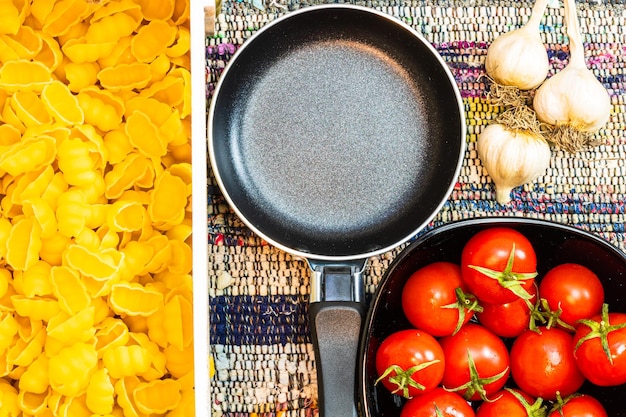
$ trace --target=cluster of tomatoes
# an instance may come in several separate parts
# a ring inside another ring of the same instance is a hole
[[[433,416],[438,417],[498,416],[517,417],[607,417],[606,411],[596,398],[578,392],[586,380],[601,387],[626,384],[626,314],[608,311],[602,283],[595,273],[583,265],[572,263],[558,264],[541,277],[537,277],[537,256],[530,241],[514,228],[494,227],[477,232],[463,247],[460,265],[450,262],[434,262],[415,271],[406,282],[402,294],[402,309],[413,328],[397,331],[383,340],[376,353],[377,381],[392,392],[408,399],[403,406],[401,417]]]

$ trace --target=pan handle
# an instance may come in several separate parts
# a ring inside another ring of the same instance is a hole
[[[366,260],[338,265],[308,260],[312,271],[311,296],[309,308],[309,320],[316,362],[318,382],[319,412],[320,417],[357,417],[356,374],[358,355],[358,347],[364,314],[366,309],[363,278]]]

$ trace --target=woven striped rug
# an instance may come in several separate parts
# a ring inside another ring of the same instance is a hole
[[[512,202],[506,205],[496,204],[493,184],[478,159],[475,145],[478,133],[502,110],[489,104],[482,78],[487,47],[496,36],[522,25],[529,18],[532,1],[449,0],[413,1],[360,1],[357,3],[395,16],[420,31],[442,56],[454,75],[462,94],[468,124],[467,149],[461,172],[450,198],[427,229],[458,219],[489,216],[519,216],[552,220],[593,232],[625,251],[626,191],[626,86],[625,82],[626,40],[626,12],[622,1],[606,2],[579,2],[579,20],[585,43],[587,64],[608,90],[612,101],[611,121],[596,135],[603,145],[574,155],[554,150],[549,170],[533,183],[514,189]],[[210,353],[217,369],[211,380],[211,409],[214,416],[307,416],[317,413],[317,387],[315,363],[309,336],[307,309],[309,289],[309,271],[306,263],[270,246],[255,236],[232,212],[223,198],[209,167],[208,189]],[[274,0],[256,4],[229,0],[222,3],[215,36],[207,38],[207,100],[211,100],[219,76],[238,47],[263,25],[281,15],[315,2],[310,0]],[[562,11],[556,0],[550,6],[542,22],[542,35],[547,46],[553,72],[563,68],[568,58]],[[370,259],[365,275],[367,293],[372,293],[400,248]]]

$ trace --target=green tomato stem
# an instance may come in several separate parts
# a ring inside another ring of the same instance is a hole
[[[466,314],[471,311],[476,312],[483,312],[483,307],[479,305],[477,298],[473,294],[465,293],[459,286],[455,290],[457,301],[453,303],[442,306],[440,308],[453,309],[458,309],[458,318],[456,326],[452,334],[453,335],[457,333],[465,322]]]
[[[440,362],[440,360],[434,360],[432,361],[424,362],[405,370],[399,365],[390,365],[375,382],[376,385],[382,380],[388,377],[388,380],[391,383],[396,385],[398,387],[391,393],[396,394],[400,392],[403,397],[410,399],[409,388],[412,387],[420,390],[424,390],[425,386],[419,383],[412,378],[413,374],[427,367]],[[395,372],[395,375],[389,377],[392,372]]]
[[[489,278],[495,280],[504,288],[509,290],[515,294],[520,298],[527,300],[533,297],[527,290],[522,287],[522,281],[533,279],[538,275],[537,272],[525,273],[521,273],[513,272],[513,266],[515,254],[515,245],[514,243],[512,249],[509,255],[505,269],[502,271],[498,271],[483,267],[474,265],[469,265],[469,267],[479,272]]]
[[[608,337],[609,333],[625,328],[626,328],[626,323],[611,325],[609,318],[609,307],[607,303],[603,303],[602,308],[601,317],[600,321],[585,319],[577,320],[580,324],[589,327],[590,331],[585,336],[578,340],[578,341],[574,348],[574,356],[580,346],[587,341],[597,338],[599,338],[604,352],[610,364],[613,365],[613,359],[608,342]]]

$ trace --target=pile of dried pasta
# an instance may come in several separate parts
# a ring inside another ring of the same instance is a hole
[[[194,414],[192,304],[190,88],[189,23],[189,0],[0,0],[0,416],[189,416]]]

